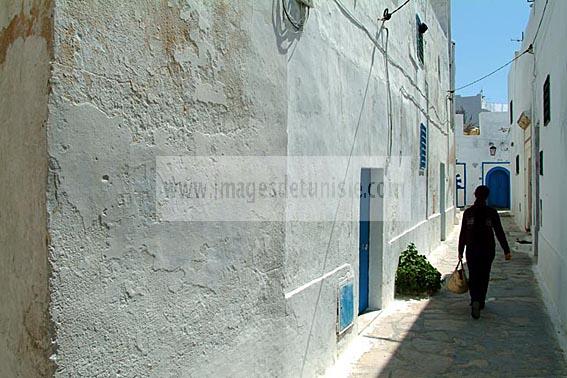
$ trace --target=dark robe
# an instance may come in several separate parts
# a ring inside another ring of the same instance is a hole
[[[498,212],[494,209],[485,205],[484,203],[476,203],[464,212],[459,240],[459,255],[462,256],[466,248],[466,256],[469,273],[469,286],[471,302],[478,301],[483,307],[485,302],[490,276],[491,266],[495,256],[495,234],[505,254],[509,253],[510,251],[500,219]]]

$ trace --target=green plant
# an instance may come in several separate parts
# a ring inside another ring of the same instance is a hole
[[[422,295],[426,293],[430,295],[441,289],[441,275],[439,271],[429,263],[425,256],[419,254],[415,245],[411,242],[406,250],[401,253],[397,270],[395,284],[397,293],[403,295]]]

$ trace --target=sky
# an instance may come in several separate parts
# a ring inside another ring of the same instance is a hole
[[[512,40],[520,39],[528,21],[531,9],[526,0],[452,0],[452,37],[456,44],[456,89],[479,78],[501,66],[512,59],[516,50],[520,49],[521,44]],[[479,94],[482,89],[487,102],[507,103],[507,79],[509,66],[490,77],[456,93],[466,96]]]

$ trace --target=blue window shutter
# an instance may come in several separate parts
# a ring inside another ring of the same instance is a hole
[[[420,171],[424,171],[426,169],[427,161],[427,130],[426,126],[422,123],[420,126],[419,150],[419,167]]]

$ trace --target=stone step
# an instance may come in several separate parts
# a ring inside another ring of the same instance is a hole
[[[514,249],[519,252],[523,252],[530,253],[532,252],[532,244],[525,244],[517,243],[518,242],[514,243]]]

